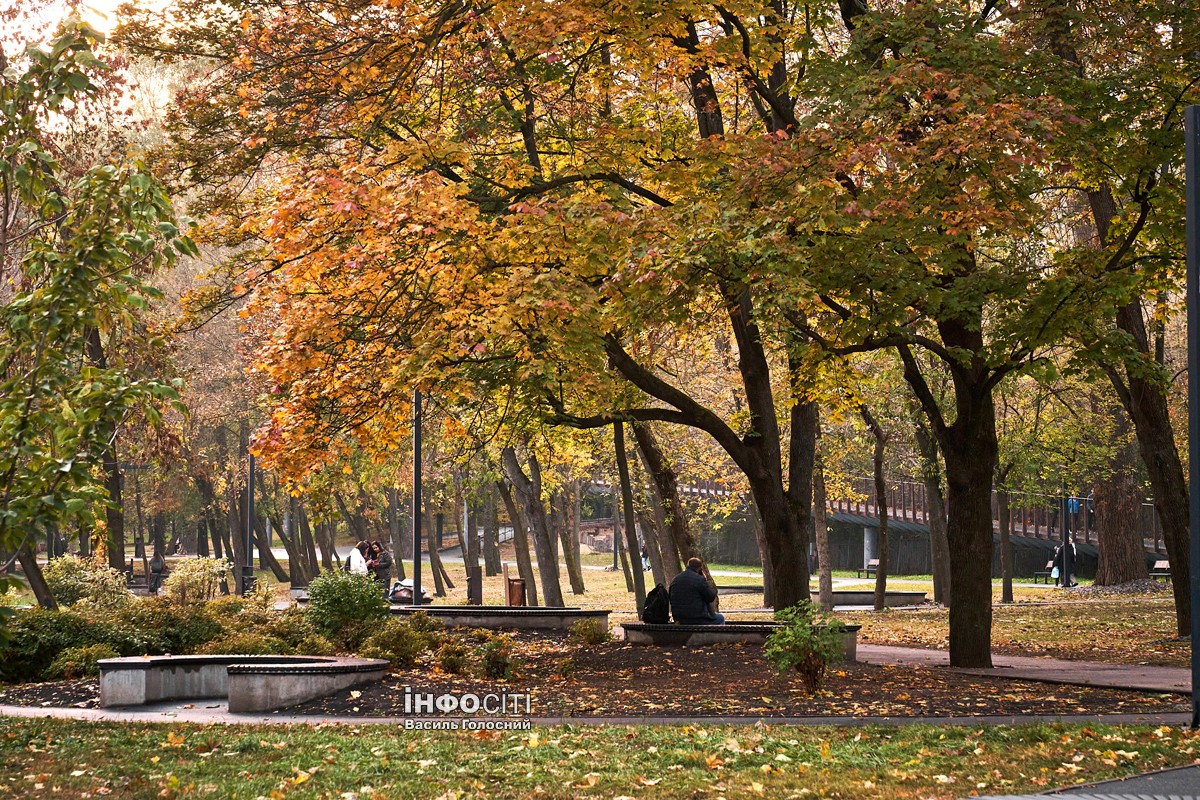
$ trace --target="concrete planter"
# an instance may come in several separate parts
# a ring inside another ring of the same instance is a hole
[[[100,706],[135,706],[175,699],[229,698],[229,711],[261,711],[287,707],[358,684],[382,678],[388,665],[386,660],[374,659],[275,655],[259,656],[216,654],[212,655],[133,657],[100,660]]]

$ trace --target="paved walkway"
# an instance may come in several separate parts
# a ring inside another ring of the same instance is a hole
[[[956,669],[964,673],[1077,685],[1130,689],[1155,692],[1191,694],[1191,674],[1189,668],[1109,664],[1048,658],[993,655],[993,669]],[[949,654],[944,651],[874,645],[859,643],[857,650],[859,660],[869,663],[921,666],[949,666]]]

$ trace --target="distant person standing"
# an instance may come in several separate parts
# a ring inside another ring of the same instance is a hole
[[[368,545],[365,541],[361,541],[356,544],[347,557],[347,571],[353,574],[365,575],[369,574],[369,570],[367,562]]]
[[[156,548],[149,562],[150,575],[147,588],[150,594],[157,595],[161,585],[166,566],[165,559],[161,551]]]
[[[1075,579],[1076,548],[1072,536],[1068,535],[1067,541],[1056,549],[1054,559],[1054,567],[1058,569],[1060,575],[1055,581],[1055,586],[1060,585],[1064,588],[1072,588],[1078,585]]]
[[[712,604],[716,602],[717,594],[714,588],[710,587],[703,574],[703,565],[700,559],[694,557],[688,560],[687,568],[672,580],[669,590],[671,612],[677,623],[687,625],[720,625],[725,623],[725,616],[713,610]]]
[[[641,555],[643,570],[644,572],[650,570],[649,552],[646,544],[643,544],[641,548]]]
[[[375,541],[370,544],[368,563],[368,568],[387,593],[393,564],[393,559],[380,542]]]

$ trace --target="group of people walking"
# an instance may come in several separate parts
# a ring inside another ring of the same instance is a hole
[[[393,557],[379,541],[359,541],[351,551],[347,558],[345,569],[352,574],[370,574],[387,594],[392,573]]]

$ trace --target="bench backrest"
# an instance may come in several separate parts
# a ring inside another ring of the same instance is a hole
[[[879,563],[879,559],[869,559],[867,563],[867,567],[878,567]]]
[[[1169,560],[1160,560],[1154,562],[1152,569],[1155,570],[1165,570],[1169,569]]]

